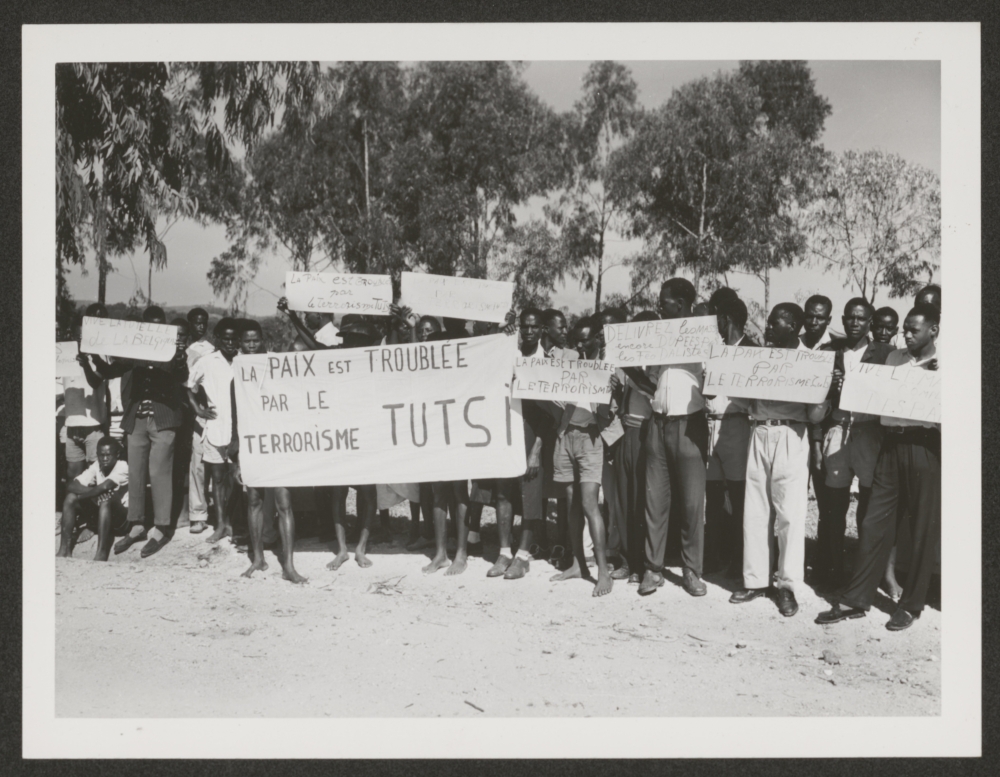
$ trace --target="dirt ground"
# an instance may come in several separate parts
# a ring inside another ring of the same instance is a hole
[[[239,577],[249,559],[227,541],[204,560],[205,538],[182,528],[159,554],[141,561],[138,544],[105,564],[91,562],[95,539],[78,545],[72,559],[56,559],[56,715],[68,717],[347,717],[606,716],[896,716],[940,714],[940,611],[931,608],[906,632],[885,631],[892,602],[881,596],[868,617],[821,628],[812,621],[828,605],[808,588],[799,598],[800,613],[785,619],[767,598],[736,607],[727,601],[734,584],[720,576],[707,575],[708,595],[695,600],[682,591],[676,566],[665,587],[647,598],[620,580],[608,597],[594,599],[585,580],[551,584],[552,566],[535,560],[522,581],[485,578],[490,561],[474,557],[463,576],[422,575],[428,554],[405,552],[406,503],[393,510],[393,543],[372,547],[373,568],[363,570],[351,560],[337,572],[326,571],[333,544],[309,536],[296,543],[296,567],[310,582],[298,587],[283,581],[277,559],[268,551],[269,570],[252,580]],[[496,536],[490,509],[483,517],[487,559],[496,557]]]

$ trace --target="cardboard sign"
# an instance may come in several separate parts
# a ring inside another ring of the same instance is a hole
[[[157,362],[168,362],[175,356],[178,327],[171,325],[128,321],[119,319],[84,317],[80,347],[81,352]]]
[[[721,345],[713,347],[707,366],[703,394],[816,404],[825,401],[831,385],[835,353],[828,351]]]
[[[844,410],[915,420],[930,423],[941,423],[940,372],[928,370],[908,364],[894,366],[873,364],[847,363],[840,401],[840,408]]]
[[[713,345],[722,345],[715,315],[686,318],[604,325],[606,360],[622,367],[702,362],[708,360]]]
[[[404,345],[281,354],[238,355],[233,363],[241,468],[244,483],[254,487],[348,485],[420,482],[515,477],[524,473],[526,464],[520,401],[510,398],[511,370],[516,350],[514,338],[494,336]]]
[[[514,363],[513,397],[520,399],[533,399],[570,402],[578,404],[596,403],[605,404],[610,403],[611,393],[609,382],[615,371],[615,366],[607,361],[560,358],[547,358],[517,356]]]
[[[403,272],[401,278],[401,294],[400,305],[409,307],[417,316],[428,315],[497,323],[504,323],[506,315],[512,307],[515,284],[511,282],[495,281],[417,273]]]
[[[290,309],[300,311],[378,315],[388,315],[393,296],[390,276],[386,275],[295,272],[287,272],[285,281],[286,293]]]
[[[84,377],[83,369],[77,360],[78,350],[78,343],[74,341],[56,342],[56,377]]]

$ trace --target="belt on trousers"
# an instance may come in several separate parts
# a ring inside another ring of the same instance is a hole
[[[690,418],[699,414],[702,411],[697,411],[694,413],[675,415],[668,415],[654,411],[654,417],[664,421],[672,421]]]
[[[756,426],[792,426],[807,423],[804,421],[799,421],[788,419],[751,419],[751,423]]]
[[[747,413],[732,412],[734,413],[707,413],[705,417],[709,420],[721,420],[727,417],[748,417]]]

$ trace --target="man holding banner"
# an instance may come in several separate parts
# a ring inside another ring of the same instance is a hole
[[[941,473],[940,422],[904,417],[918,414],[893,408],[894,414],[881,416],[884,439],[875,470],[868,514],[859,530],[859,551],[852,579],[837,597],[832,609],[819,615],[815,622],[828,624],[851,618],[864,617],[871,606],[894,544],[897,530],[903,521],[908,522],[912,543],[912,552],[899,604],[885,627],[893,632],[908,628],[923,610],[934,565],[936,549],[940,541]],[[908,348],[892,351],[885,365],[902,370],[937,370],[936,341],[939,333],[940,311],[932,305],[919,303],[909,313],[902,328]],[[892,375],[898,386],[907,375]]]

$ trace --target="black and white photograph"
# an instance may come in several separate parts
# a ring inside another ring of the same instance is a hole
[[[814,756],[977,755],[980,751],[979,26],[972,24],[663,25],[502,25],[385,25],[24,28],[24,177],[25,757],[520,757]],[[899,717],[918,735],[907,742],[884,734]],[[779,717],[788,736],[763,736]],[[48,396],[55,350],[55,412]]]

